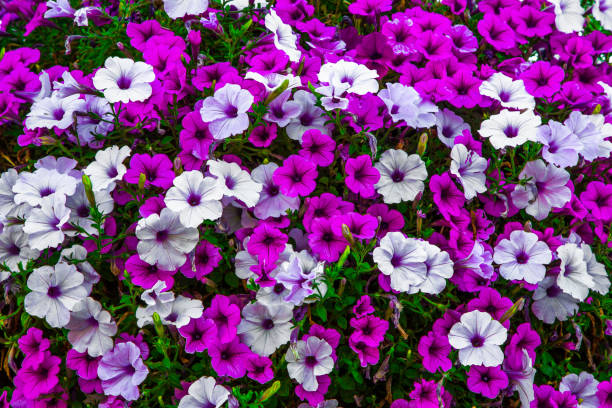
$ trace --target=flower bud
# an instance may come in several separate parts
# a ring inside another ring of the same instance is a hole
[[[350,246],[354,246],[355,244],[355,240],[347,224],[342,224],[342,234],[344,237],[348,242]]]
[[[426,149],[428,138],[428,137],[427,133],[424,133],[420,136],[419,141],[417,147],[417,155],[418,153],[421,157],[423,155]]]
[[[154,312],[152,317],[154,322],[155,329],[159,337],[164,337],[164,330],[162,322],[160,317],[158,313]]]
[[[96,203],[94,194],[92,188],[92,184],[90,179],[87,174],[83,174],[82,176],[82,180],[86,196],[91,207],[94,208],[96,207]]]

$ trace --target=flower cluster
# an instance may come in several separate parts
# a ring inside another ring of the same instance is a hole
[[[0,407],[267,407],[332,408],[341,406],[409,408],[492,407],[611,408],[612,132],[612,5],[609,0],[352,1],[304,0],[161,0],[5,0],[0,3],[0,134],[4,143],[0,181],[0,366]]]

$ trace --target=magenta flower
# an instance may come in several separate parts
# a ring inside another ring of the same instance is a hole
[[[97,379],[97,370],[101,357],[92,357],[87,353],[81,353],[76,350],[72,349],[67,352],[66,363],[67,368],[75,371],[80,378],[87,380],[92,380]]]
[[[139,258],[138,254],[133,254],[125,263],[125,269],[129,274],[133,284],[143,287],[145,289],[150,289],[160,280],[166,284],[166,288],[171,289],[174,283],[173,275],[177,272],[164,270],[155,265],[151,265]]]
[[[185,277],[201,280],[207,275],[211,273],[219,264],[223,258],[218,247],[217,247],[205,240],[202,240],[196,248],[192,260],[189,256],[185,264],[179,268]]]
[[[421,337],[418,346],[418,352],[423,358],[423,367],[428,371],[434,373],[439,369],[443,372],[447,371],[452,368],[452,362],[448,357],[451,351],[451,347],[446,336],[441,336],[432,331],[431,331],[425,336]]]
[[[236,336],[230,342],[224,343],[217,342],[210,345],[208,352],[211,358],[211,363],[212,367],[219,376],[228,376],[232,378],[242,378],[246,373],[248,360],[252,354],[247,345],[241,343]]]
[[[205,350],[218,339],[217,334],[217,329],[213,320],[202,317],[197,318],[191,318],[188,324],[183,326],[178,329],[179,333],[185,338],[186,342],[185,347],[185,351],[192,354],[196,352],[202,352]]]
[[[145,187],[155,186],[165,189],[171,187],[175,176],[173,169],[173,165],[169,158],[164,154],[155,154],[153,157],[148,154],[134,154],[130,160],[130,166],[123,178],[125,181],[132,184],[139,184],[140,174],[145,174],[146,178],[145,183]]]
[[[31,327],[18,341],[19,349],[25,354],[25,358],[35,364],[42,362],[45,356],[44,352],[48,350],[50,346],[50,341],[43,337],[43,333],[39,328]]]
[[[252,353],[246,361],[247,375],[250,378],[262,384],[266,383],[274,378],[274,374],[272,368],[273,364],[270,358]]]
[[[562,68],[552,65],[546,61],[537,61],[530,66],[527,70],[522,73],[520,77],[523,81],[526,89],[533,97],[550,97],[560,90],[561,84],[564,78],[564,72]],[[520,9],[531,8],[532,7],[524,7]]]
[[[369,198],[373,196],[375,191],[374,186],[380,179],[380,172],[373,165],[369,155],[362,155],[355,158],[349,158],[346,162],[345,167],[346,175],[345,182],[349,190],[357,194],[361,194],[364,198]]]
[[[237,327],[241,319],[239,307],[231,303],[228,297],[223,295],[215,295],[211,303],[211,306],[203,312],[203,317],[209,319],[213,320],[217,328],[218,336],[218,341],[225,343],[232,341],[237,335]]]
[[[371,298],[367,295],[363,295],[357,302],[353,307],[353,312],[357,318],[365,316],[369,314],[374,313],[375,309],[371,304]]]
[[[338,259],[340,255],[345,249],[348,244],[344,237],[335,233],[330,222],[323,218],[318,218],[312,221],[311,232],[308,236],[308,242],[313,252],[318,255],[321,260],[330,262],[334,262]]]
[[[336,144],[332,138],[316,129],[309,129],[302,136],[301,142],[302,148],[299,152],[301,156],[319,166],[324,167],[328,166],[333,162],[336,146]]]
[[[605,184],[600,181],[592,181],[587,186],[586,190],[580,194],[580,200],[584,206],[589,210],[592,216],[608,224],[612,219],[612,184]]]
[[[433,194],[433,200],[441,214],[447,219],[449,219],[451,215],[459,215],[460,211],[463,207],[465,200],[464,194],[461,192],[452,180],[447,171],[441,175],[433,175],[430,180],[429,187]]]
[[[266,223],[262,223],[254,229],[247,246],[248,251],[252,256],[257,256],[260,262],[265,262],[269,264],[275,263],[282,251],[283,251],[288,240],[288,236],[275,228]]]
[[[356,353],[360,361],[361,367],[366,367],[370,364],[373,365],[378,363],[380,356],[378,345],[374,347],[367,344],[365,342],[356,340],[351,336],[349,339],[349,345],[352,350]]]
[[[48,351],[44,351],[43,359],[39,362],[34,359],[25,359],[21,368],[17,373],[14,379],[15,386],[22,390],[24,396],[30,399],[36,399],[42,394],[49,393],[58,383],[58,374],[60,370],[61,359],[53,355]]]
[[[473,365],[468,372],[467,385],[468,389],[474,393],[478,393],[488,398],[493,399],[497,397],[500,391],[508,386],[509,382],[508,378],[505,372],[498,366],[493,367],[477,366]]]
[[[387,332],[389,325],[388,321],[379,318],[375,316],[368,315],[361,318],[352,318],[350,321],[350,326],[356,330],[351,334],[350,338],[352,338],[354,342],[364,342],[367,346],[376,347],[383,341],[385,333]]]
[[[316,179],[318,175],[315,164],[297,155],[292,155],[283,161],[283,165],[274,172],[273,179],[274,183],[279,186],[281,193],[289,197],[306,196],[313,192],[316,186]]]

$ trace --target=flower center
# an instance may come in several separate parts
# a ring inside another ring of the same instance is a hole
[[[398,183],[403,181],[405,176],[404,173],[399,170],[394,170],[391,176],[392,181]]]
[[[130,78],[123,76],[122,76],[118,79],[117,84],[118,88],[124,90],[129,89],[131,85],[131,81],[132,82]]]
[[[156,233],[156,241],[159,242],[165,242],[168,238],[169,234],[167,230],[161,230]]]
[[[477,334],[471,338],[471,343],[473,347],[478,348],[483,346],[484,342],[484,338],[481,336]]]
[[[199,195],[191,193],[189,197],[188,196],[187,203],[191,206],[195,206],[199,205],[201,201],[201,197]]]
[[[225,114],[230,118],[236,118],[238,115],[238,111],[237,107],[233,106],[234,105],[229,105],[225,110]]]
[[[48,289],[47,293],[48,297],[53,298],[53,299],[58,298],[61,294],[61,289],[57,286],[50,286]]]
[[[524,252],[520,252],[516,257],[517,263],[522,264],[526,264],[529,260],[529,256],[528,254]]]
[[[53,114],[53,118],[58,121],[62,119],[65,113],[65,112],[63,109],[59,108],[55,110],[54,110]]]
[[[273,327],[274,329],[274,321],[271,319],[265,319],[262,323],[262,328],[265,330],[271,330]]]
[[[317,364],[317,360],[315,356],[307,356],[305,359],[305,363],[307,367],[313,367]]]

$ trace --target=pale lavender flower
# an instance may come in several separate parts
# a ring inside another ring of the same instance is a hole
[[[521,402],[521,406],[526,408],[530,406],[531,401],[535,400],[534,385],[534,379],[536,371],[527,350],[522,349],[522,357],[519,365],[515,366],[515,361],[511,359],[506,359],[503,364],[503,371],[507,374],[512,392],[517,391]]]
[[[390,277],[390,285],[392,289],[402,292],[409,292],[412,286],[417,286],[423,283],[427,276],[427,267],[425,263],[428,257],[425,248],[416,240],[407,239],[401,232],[389,232],[381,239],[378,247],[373,250],[373,259],[382,273]]]
[[[87,290],[87,294],[91,293],[92,287],[100,280],[100,276],[86,259],[87,259],[88,252],[86,248],[80,245],[74,245],[71,247],[62,249],[60,260],[69,263],[74,263],[78,271],[84,275],[84,280],[83,285]]]
[[[436,246],[426,241],[422,241],[411,238],[408,238],[418,242],[417,243],[425,252],[427,257],[424,262],[426,269],[425,279],[417,285],[411,285],[408,293],[413,294],[419,292],[430,294],[438,294],[442,292],[446,285],[446,280],[452,277],[454,273],[453,262],[450,258],[450,255]]]
[[[241,201],[249,208],[255,206],[259,200],[262,185],[252,180],[251,175],[246,171],[241,169],[238,164],[215,160],[209,160],[207,163],[210,172],[216,179],[225,197],[233,197]]]
[[[250,108],[254,100],[253,95],[247,90],[242,89],[239,85],[233,84],[227,84],[220,89],[214,92],[214,96],[207,97],[203,102],[200,112],[203,121],[209,124],[209,129],[214,138],[218,140],[222,140],[234,135],[240,134],[249,127],[249,118],[247,112]]]
[[[507,329],[495,319],[494,321],[488,313],[475,310],[463,314],[458,322],[453,325],[449,332],[448,337],[451,346],[459,351],[459,359],[462,365],[483,365],[488,367],[501,365],[504,358],[504,354],[500,347],[506,340],[507,336]]]
[[[418,154],[408,155],[404,150],[399,150],[389,149],[382,154],[379,161],[374,166],[380,173],[381,177],[375,185],[377,192],[383,196],[383,201],[388,204],[392,204],[414,200],[417,195],[425,190],[423,181],[427,178],[427,172],[425,164]]]
[[[106,136],[114,127],[112,110],[108,101],[104,98],[97,97],[90,95],[85,95],[86,104],[83,111],[88,115],[80,115],[77,117],[76,128],[78,136],[78,141],[81,146],[89,145],[89,147],[100,148],[103,141],[95,138],[101,136]]]
[[[557,319],[564,322],[570,316],[575,314],[579,310],[578,300],[568,294],[563,292],[562,289],[557,286],[555,277],[550,276],[539,282],[533,296],[532,311],[537,318],[548,324],[552,324]]]
[[[5,172],[0,175],[0,214],[7,216],[12,212],[17,205],[14,200],[15,194],[12,189],[19,179],[19,174],[15,169],[11,168]]]
[[[61,174],[67,174],[73,177],[78,180],[82,179],[80,171],[74,169],[78,163],[76,160],[64,157],[45,156],[37,161],[33,166],[37,169],[44,169],[56,171]]]
[[[272,32],[274,44],[277,49],[286,53],[289,57],[290,61],[295,62],[300,62],[301,53],[297,48],[297,37],[293,32],[291,26],[283,22],[274,9],[271,9],[269,13],[265,17],[265,27]]]
[[[539,240],[536,234],[519,230],[514,230],[510,235],[510,239],[503,239],[495,248],[493,260],[500,265],[500,272],[501,276],[508,280],[524,280],[531,284],[535,284],[544,279],[546,272],[546,265],[552,261],[552,253],[546,243]]]
[[[441,142],[451,149],[455,145],[454,141],[457,136],[461,136],[464,130],[470,130],[469,125],[459,116],[449,109],[445,108],[435,114],[436,122],[437,135]]]
[[[258,302],[247,304],[242,310],[242,319],[237,329],[239,335],[242,342],[251,348],[252,351],[263,356],[268,356],[273,353],[281,346],[290,341],[293,313],[293,306],[286,304],[277,304],[267,306]]]
[[[455,260],[455,267],[459,269],[468,269],[472,271],[485,279],[489,279],[493,276],[494,270],[492,266],[493,256],[492,252],[487,249],[478,239],[474,244],[470,253],[467,257]]]
[[[579,375],[572,373],[563,377],[559,385],[559,391],[564,392],[568,391],[573,395],[574,395],[579,403],[577,408],[596,408],[600,407],[598,398],[596,394],[599,381],[596,380],[592,374],[583,371]]]
[[[288,125],[292,119],[296,118],[300,113],[300,104],[294,101],[287,100],[291,97],[291,90],[286,90],[273,100],[268,106],[268,112],[263,116],[266,121],[275,123],[280,127],[284,127]]]
[[[160,314],[161,319],[163,324],[168,325],[173,325],[177,328],[181,328],[189,323],[190,319],[196,319],[201,317],[204,309],[201,300],[195,299],[191,299],[181,295],[179,295],[172,301],[167,304],[171,307],[164,313]]]
[[[391,117],[394,122],[399,122],[403,120],[409,123],[416,119],[418,110],[417,107],[421,99],[418,93],[414,88],[398,83],[387,83],[386,88],[379,91],[378,96],[385,104]]]
[[[64,17],[68,17],[72,18],[74,14],[75,10],[71,6],[69,0],[49,0],[45,3],[49,9],[45,12],[44,17],[45,19],[54,18]]]
[[[548,162],[564,168],[576,165],[578,161],[578,154],[583,148],[582,142],[578,138],[569,128],[558,122],[551,120],[545,125],[540,127],[537,134],[538,142],[543,143],[542,157]]]
[[[450,173],[456,176],[463,186],[465,198],[470,199],[476,197],[477,193],[483,193],[487,191],[485,174],[488,164],[486,159],[478,155],[476,152],[468,150],[466,146],[462,144],[456,144],[451,151],[451,156]]]
[[[287,367],[289,376],[297,381],[307,391],[316,391],[318,387],[317,376],[328,374],[332,371],[334,365],[334,361],[331,356],[333,349],[326,341],[314,336],[309,336],[306,341],[301,340],[297,342],[297,346],[291,346],[286,355]]]
[[[80,84],[72,75],[71,71],[66,71],[61,75],[62,82],[57,81],[57,80],[53,82],[53,89],[60,97],[64,98],[72,95],[84,93],[88,90],[88,88]],[[41,82],[46,81],[41,78]],[[92,95],[87,95],[88,97],[92,97]],[[45,73],[48,77],[49,74]]]
[[[73,113],[76,111],[83,111],[85,106],[85,100],[79,99],[79,95],[74,95],[64,98],[59,97],[57,94],[52,94],[50,97],[44,98],[32,104],[30,111],[27,115],[25,122],[26,127],[32,130],[38,128],[47,128],[51,129],[55,127],[62,129],[67,129],[74,121]]]
[[[585,20],[584,11],[579,0],[548,0],[554,6],[555,20],[555,27],[561,32],[565,33],[582,32]]]
[[[32,206],[38,206],[43,198],[51,199],[52,200],[56,198],[64,202],[66,197],[74,194],[77,184],[77,180],[73,177],[67,174],[63,174],[53,169],[41,168],[32,173],[26,172],[21,173],[16,183],[13,185],[12,189],[15,194],[14,201],[17,204],[26,203]]]
[[[164,0],[164,9],[170,18],[175,20],[186,16],[187,15],[192,15],[196,16],[201,14],[208,9],[208,0]]]
[[[299,115],[291,120],[285,129],[289,138],[301,142],[302,135],[308,130],[315,129],[320,131],[324,134],[330,134],[331,125],[326,125],[327,118],[323,113],[324,111],[320,108],[316,106],[316,97],[311,93],[304,90],[297,90],[293,96],[293,100],[300,105],[300,111]]]
[[[326,293],[326,287],[320,280],[324,273],[324,262],[319,262],[314,258],[305,250],[298,253],[292,253],[288,260],[283,260],[277,270],[271,274],[277,282],[285,286],[290,292],[283,300],[298,305],[302,304],[307,297],[315,293],[315,285],[322,294]],[[286,249],[280,257],[286,256]]]
[[[30,248],[28,244],[28,237],[19,226],[8,226],[0,233],[0,264],[5,264],[10,269],[16,271],[19,263],[22,263],[24,267],[30,260],[34,260],[38,258],[41,253],[37,250]]]
[[[120,396],[129,401],[138,399],[139,395],[138,385],[142,383],[146,378],[149,372],[141,357],[141,350],[137,345],[130,341],[122,343],[116,344],[113,350],[104,354],[99,363],[97,371],[98,376],[102,381],[102,387],[105,395],[109,395]]]
[[[590,275],[594,282],[593,290],[603,295],[607,295],[610,289],[611,283],[610,281],[604,265],[598,262],[589,245],[583,242],[580,246],[584,254],[584,260],[587,265],[587,273]]]
[[[193,250],[198,242],[199,234],[197,229],[185,227],[180,221],[179,214],[165,207],[159,215],[154,213],[143,219],[140,219],[136,228],[135,233],[139,241],[137,248],[140,258],[144,261],[152,265],[156,264],[160,268],[166,270],[175,270],[184,264],[186,259],[186,254]]]
[[[588,295],[589,289],[594,288],[595,284],[592,277],[587,273],[587,265],[583,250],[575,244],[571,243],[567,243],[557,248],[557,257],[561,260],[560,269],[556,283],[559,288],[579,301],[583,301]]]
[[[36,269],[28,276],[27,285],[31,292],[27,294],[24,300],[24,306],[27,313],[45,319],[50,326],[57,328],[63,327],[70,321],[70,311],[74,310],[77,304],[87,297],[87,292],[83,284],[84,276],[72,265],[61,262],[52,267],[47,265]]]
[[[378,73],[374,70],[367,68],[366,66],[352,61],[341,60],[337,62],[329,62],[322,65],[318,75],[319,82],[324,83],[332,84],[334,76],[340,84],[344,84],[348,85],[344,92],[352,93],[360,95],[364,95],[369,92],[374,94],[379,90],[378,80]]]
[[[112,319],[110,313],[102,309],[101,304],[90,297],[88,297],[76,305],[70,315],[70,320],[64,328],[69,329],[68,338],[74,349],[82,353],[86,352],[92,357],[96,357],[101,356],[113,348],[113,342],[112,337],[117,333],[117,325]]]
[[[566,185],[570,178],[570,176],[568,172],[551,164],[546,165],[541,159],[527,163],[518,178],[526,182],[522,185],[517,185],[511,195],[514,205],[519,208],[526,208],[526,212],[531,215],[539,221],[545,219],[553,208],[560,208],[570,201],[572,195],[571,191]]]
[[[33,209],[27,218],[24,225],[23,230],[28,235],[30,248],[42,250],[49,248],[55,247],[62,243],[65,237],[62,227],[67,223],[70,217],[70,210],[65,205],[63,197],[57,197],[53,198],[43,198],[40,203],[40,208]]]
[[[346,97],[346,93],[350,86],[348,83],[341,83],[337,77],[338,76],[333,76],[330,80],[330,84],[316,88],[316,92],[322,95],[321,104],[328,112],[335,109],[346,110],[350,101]]]
[[[115,187],[115,182],[120,181],[127,170],[123,162],[130,155],[131,150],[127,145],[120,148],[117,146],[112,146],[106,149],[98,151],[95,156],[95,161],[91,162],[84,171],[91,179],[93,191],[108,190],[112,191]]]
[[[130,58],[108,57],[105,61],[105,66],[97,71],[92,80],[95,88],[104,93],[104,97],[111,103],[121,102],[125,103],[139,101],[146,101],[152,94],[152,86],[149,84],[155,80],[155,74],[151,65],[141,61],[136,62]]]
[[[93,235],[98,233],[96,228],[93,227],[94,222],[90,217],[91,206],[85,192],[84,184],[80,183],[73,195],[66,198],[66,207],[70,209],[71,211],[69,222],[74,225],[78,225],[88,233]],[[97,208],[102,214],[107,215],[111,213],[115,203],[109,191],[105,190],[93,191],[96,205]],[[73,234],[77,234],[75,230]]]
[[[497,72],[481,84],[479,88],[481,95],[487,96],[500,102],[501,106],[506,108],[525,109],[535,109],[535,101],[533,96],[528,93],[522,80],[514,80],[503,73]]]
[[[563,124],[570,129],[574,135],[578,137],[584,148],[580,152],[584,159],[588,161],[592,161],[598,158],[608,158],[612,150],[612,142],[609,138],[612,134],[612,125],[605,123],[605,119],[603,115],[586,115],[577,110],[573,110]]]
[[[211,377],[202,377],[189,386],[188,394],[183,397],[178,404],[178,408],[220,408],[228,399],[230,392],[224,387],[220,385],[217,385],[215,379]]]
[[[300,78],[296,77],[291,74],[284,75],[277,73],[269,73],[265,75],[252,71],[248,71],[245,76],[245,79],[251,79],[256,81],[260,83],[265,87],[268,94],[283,84],[284,81],[288,81],[287,90],[302,86]]]
[[[260,165],[252,170],[251,175],[253,181],[262,185],[259,200],[254,209],[254,213],[256,217],[262,220],[271,217],[279,217],[285,214],[289,210],[298,210],[300,206],[300,200],[299,196],[291,197],[286,196],[280,192],[279,186],[274,183],[273,178],[273,173],[279,166],[275,163],[269,163]]]
[[[200,171],[196,170],[184,172],[174,179],[173,184],[174,186],[167,191],[165,198],[165,203],[168,208],[180,214],[180,219],[182,224],[188,227],[196,227],[201,224],[204,220],[216,220],[220,218],[222,214],[222,206],[220,201],[223,196],[223,191],[216,179],[209,177],[204,177]]]

